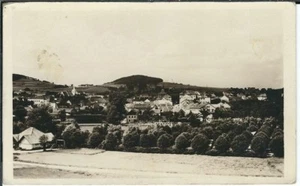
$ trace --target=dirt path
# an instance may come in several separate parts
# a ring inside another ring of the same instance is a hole
[[[205,176],[215,175],[230,176],[259,177],[283,177],[283,159],[275,158],[267,158],[263,159],[259,158],[227,157],[218,157],[195,155],[154,154],[131,153],[106,151],[105,153],[98,150],[82,150],[61,150],[53,152],[46,152],[30,154],[24,154],[18,155],[18,160],[14,164],[14,170],[18,172],[21,168],[26,168],[31,171],[35,167],[41,169],[46,172],[51,171],[58,170],[68,171],[65,178],[74,176],[70,174],[80,174],[79,178],[107,178],[139,179],[148,180],[153,178],[161,180],[167,180],[178,179],[184,183],[198,183],[199,179]],[[16,177],[23,177],[27,172],[23,169],[23,173],[15,174]],[[156,184],[156,182],[144,182]]]

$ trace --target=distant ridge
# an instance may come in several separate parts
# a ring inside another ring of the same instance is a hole
[[[28,88],[32,90],[41,91],[57,91],[60,89],[68,89],[70,88],[66,85],[61,85],[52,83],[48,81],[42,80],[24,75],[18,74],[13,74],[13,88],[14,90],[18,90]]]
[[[163,79],[159,78],[153,77],[142,75],[133,75],[131,76],[123,77],[113,81],[112,83],[117,84],[123,84],[127,85],[136,84],[155,84],[155,85],[161,82],[163,82]]]

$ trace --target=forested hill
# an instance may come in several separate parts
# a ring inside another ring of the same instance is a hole
[[[164,81],[160,78],[152,77],[141,75],[131,75],[133,76],[123,77],[118,79],[112,82],[112,83],[119,84],[132,85],[132,84],[136,85],[141,84],[147,85],[145,84],[151,84],[155,85]]]

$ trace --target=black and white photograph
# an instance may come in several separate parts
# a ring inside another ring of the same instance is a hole
[[[192,2],[144,3],[9,3],[3,7],[3,126],[4,180],[9,184],[134,184],[213,184],[293,183],[296,179],[296,147],[295,40],[295,5],[291,3],[199,3]]]

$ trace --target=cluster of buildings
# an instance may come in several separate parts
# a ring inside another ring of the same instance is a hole
[[[220,97],[213,95],[206,95],[206,93],[201,93],[197,91],[193,91],[189,90],[183,92],[179,94],[179,103],[172,103],[172,97],[169,95],[162,89],[162,90],[154,100],[145,99],[144,101],[138,100],[140,101],[135,101],[131,99],[127,99],[128,103],[126,103],[124,107],[128,113],[127,117],[125,122],[130,123],[138,121],[138,115],[143,113],[144,111],[149,110],[154,114],[159,115],[167,112],[171,112],[173,114],[177,113],[182,112],[186,115],[192,114],[199,118],[200,120],[204,120],[202,112],[206,112],[212,115],[217,108],[227,110],[231,108],[230,103],[229,105],[230,100],[225,93]],[[211,104],[212,100],[218,100],[213,102],[216,102]],[[209,116],[208,118],[213,117]]]

